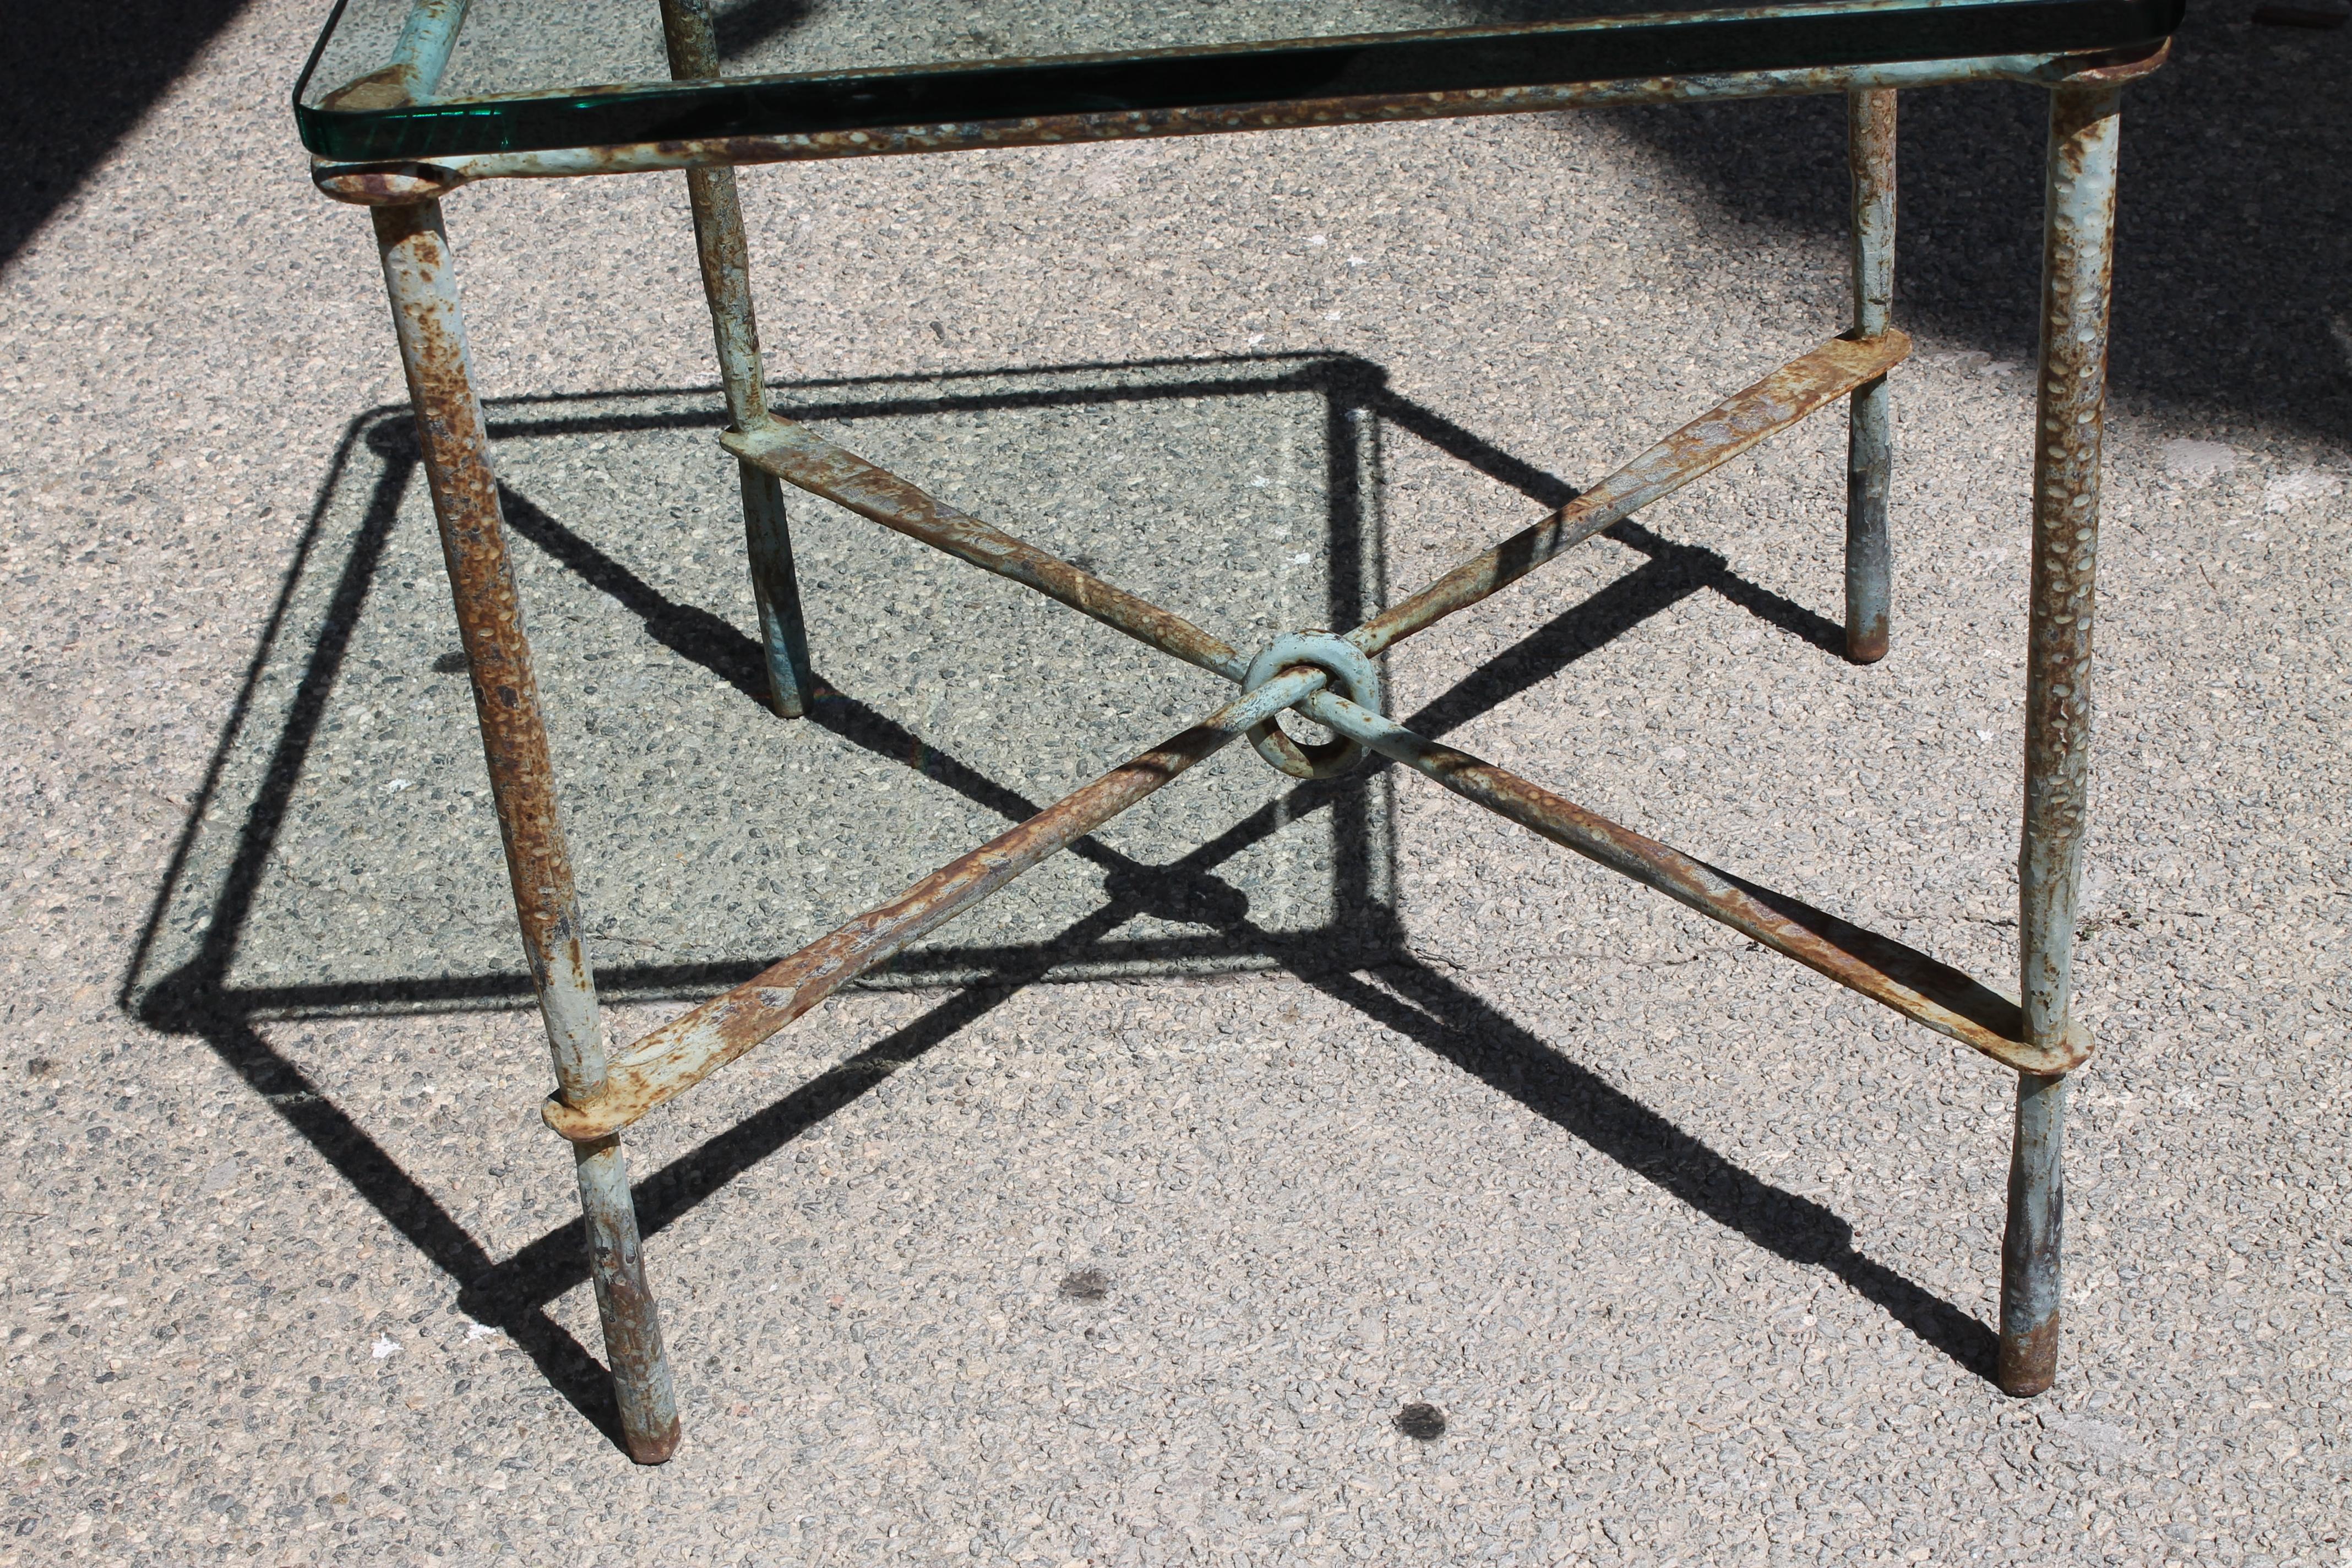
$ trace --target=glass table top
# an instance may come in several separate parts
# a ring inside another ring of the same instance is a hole
[[[766,136],[1038,116],[1478,90],[1631,79],[2095,51],[2155,44],[2177,26],[2184,0],[1803,0],[1661,13],[1633,0],[717,0],[712,8],[722,79],[672,82],[656,0],[341,0],[295,92],[304,144],[319,156],[344,160],[416,158],[721,136]]]

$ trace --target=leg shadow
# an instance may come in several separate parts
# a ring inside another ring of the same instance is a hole
[[[491,1272],[493,1261],[486,1250],[425,1187],[299,1069],[276,1050],[230,1003],[167,980],[151,992],[140,1018],[158,1030],[197,1037],[425,1258],[455,1281],[473,1280]],[[488,1295],[471,1298],[461,1289],[460,1309],[509,1334],[554,1390],[620,1451],[626,1452],[608,1369],[543,1310],[544,1301]],[[584,1238],[576,1221],[570,1232],[585,1279]]]
[[[1145,865],[1089,837],[1073,848],[1104,872],[1108,904],[1042,943],[977,953],[988,974],[948,994],[920,1016],[635,1184],[640,1224],[649,1237],[1038,980],[1144,913],[1212,928],[1433,1051],[1775,1255],[1823,1267],[1962,1365],[1990,1377],[1993,1336],[1981,1324],[1853,1248],[1851,1227],[1824,1207],[1755,1177],[1404,952],[1401,930],[1384,922],[1363,951],[1342,952],[1264,933],[1250,922],[1247,896],[1216,873],[1221,865],[1287,826],[1325,809],[1356,809],[1371,772],[1293,788],[1171,864]],[[255,804],[242,825],[236,863],[195,958],[152,986],[135,1008],[142,1023],[203,1039],[431,1262],[458,1282],[461,1310],[507,1332],[570,1404],[619,1447],[618,1418],[605,1368],[547,1312],[549,1303],[587,1280],[583,1228],[575,1219],[496,1261],[422,1185],[252,1026],[254,1003],[223,989],[261,863],[276,840],[415,459],[400,432],[376,430],[386,462]],[[1669,542],[1628,521],[1610,537],[1651,557],[1645,564],[1568,610],[1421,710],[1412,726],[1441,735],[1534,686],[1696,591],[1717,591],[1787,633],[1842,657],[1843,628],[1738,576],[1718,553]],[[515,490],[502,491],[509,527],[639,620],[646,635],[765,706],[765,667],[757,641],[711,611],[673,600]],[[824,684],[811,719],[850,743],[899,762],[1009,821],[1034,816],[1038,805],[848,694]],[[1376,366],[1349,382],[1349,405],[1378,414],[1548,507],[1574,496],[1572,488],[1385,390]],[[290,599],[281,598],[195,808],[207,810]],[[288,595],[320,527],[315,516],[288,582]],[[376,419],[355,421],[336,462]]]
[[[1964,1311],[1856,1249],[1851,1226],[1825,1206],[1758,1177],[1554,1047],[1480,998],[1415,961],[1405,958],[1374,972],[1394,995],[1356,973],[1317,968],[1308,955],[1293,952],[1291,967],[1302,979],[1388,1028],[1409,1037],[1473,1078],[1510,1097],[1685,1205],[1789,1262],[1824,1268],[1918,1338],[1990,1384],[1995,1382],[1997,1340],[1990,1329]]]

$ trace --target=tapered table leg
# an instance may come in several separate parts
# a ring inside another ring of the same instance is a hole
[[[372,209],[474,697],[525,951],[549,1040],[561,1094],[582,1103],[600,1090],[607,1070],[593,975],[582,940],[575,890],[558,812],[554,776],[478,399],[473,388],[451,254],[437,202]],[[675,1451],[680,1430],[656,1307],[645,1277],[638,1230],[618,1139],[575,1148],[577,1183],[586,1220],[591,1265],[625,1441],[638,1461],[656,1464]]]
[[[686,170],[700,264],[730,418],[737,431],[748,431],[767,420],[762,363],[749,279],[749,259],[734,169],[721,166]],[[773,706],[783,718],[802,716],[811,697],[813,679],[781,482],[747,461],[740,464],[748,554]],[[664,28],[673,75],[679,79],[713,79],[721,73],[708,0],[661,0]]]
[[[2026,1037],[2035,1043],[2057,1040],[2068,1025],[2092,726],[2091,663],[2099,483],[2118,135],[2118,87],[2095,83],[2065,85],[2053,91],[2048,155],[2044,267],[2036,426],[2025,750],[2025,804],[2021,854],[2021,985]],[[2001,1293],[1999,1378],[2005,1392],[2028,1396],[2048,1388],[2055,1376],[2060,1322],[2064,1079],[2020,1076]]]
[[[1874,662],[1888,652],[1891,577],[1888,508],[1892,458],[1891,396],[1883,375],[1864,384],[1851,395],[1845,587],[1847,654],[1856,663]],[[1884,333],[1891,324],[1896,213],[1896,92],[1875,88],[1848,93],[1849,153],[1852,176],[1852,258],[1853,331],[1862,337]]]

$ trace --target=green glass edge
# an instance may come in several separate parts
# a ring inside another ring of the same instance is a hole
[[[1010,94],[951,112],[843,116],[837,112],[796,124],[786,99],[796,92],[813,103],[877,94],[870,89],[944,88],[959,98],[989,85],[1120,70],[1192,76],[1205,84],[1216,75],[1280,62],[1420,50],[1423,58],[1458,58],[1481,47],[1655,37],[1661,44],[1732,26],[1812,31],[1824,22],[1880,23],[1868,30],[1898,33],[1906,20],[1922,43],[1970,18],[2014,25],[2023,13],[2041,13],[2053,20],[2049,38],[1954,50],[1948,46],[1906,55],[1895,37],[1864,57],[1562,77],[1560,81],[1857,65],[2021,53],[2070,53],[2158,42],[2178,27],[2186,0],[1882,0],[1638,15],[1503,27],[1478,27],[957,65],[919,65],[861,72],[789,73],[700,82],[655,81],[357,110],[334,110],[302,101],[348,0],[337,1],[293,89],[293,106],[303,145],[320,158],[341,161],[387,161],[656,141],[681,135],[782,135],[1110,110],[1207,107],[1283,95],[1180,94],[1148,102],[1041,103]],[[715,132],[667,129],[651,116],[731,100],[759,104],[762,123]],[[606,135],[565,134],[566,124],[593,117],[605,123]],[[616,113],[634,107],[648,111],[634,131],[615,126]],[[1499,79],[1444,83],[1494,88],[1543,84]],[[479,141],[449,130],[471,124],[485,127]],[[2094,27],[2055,26],[2095,18],[2104,24]],[[1383,85],[1373,91],[1442,90]]]

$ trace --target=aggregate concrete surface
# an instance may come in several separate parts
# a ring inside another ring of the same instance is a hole
[[[2127,96],[2086,932],[2077,973],[2100,1052],[2074,1095],[2063,1374],[2046,1397],[2012,1403],[1988,1383],[2010,1080],[1989,1064],[1408,775],[1293,791],[1240,750],[640,1125],[629,1144],[688,1435],[667,1467],[635,1468],[611,1442],[565,1151],[537,1119],[549,1069],[524,985],[366,220],[311,191],[284,101],[320,7],[259,0],[229,21],[0,275],[5,434],[5,1563],[2336,1563],[2347,1559],[2352,1142],[2345,1129],[2346,694],[2352,33],[2255,27],[2243,0],[2199,7],[2168,69]],[[783,404],[944,495],[1251,642],[1401,595],[1844,321],[1843,110],[1811,100],[761,169],[743,176],[769,361]],[[1219,683],[811,502],[797,510],[816,662],[839,696],[805,724],[765,717],[681,181],[652,176],[469,189],[447,202],[614,1038],[626,1039],[1215,703]],[[1391,711],[1681,847],[2011,984],[2042,99],[1995,86],[1906,98],[1897,424],[1895,651],[1867,669],[1837,656],[1844,420],[1832,410],[1393,656]]]

